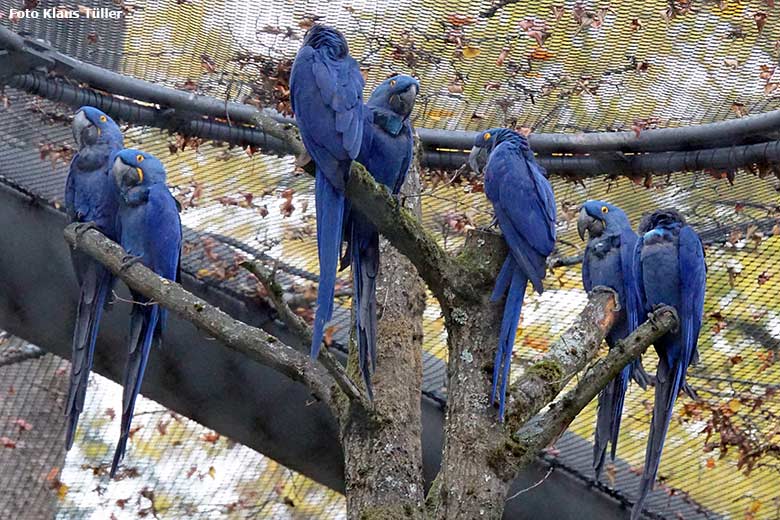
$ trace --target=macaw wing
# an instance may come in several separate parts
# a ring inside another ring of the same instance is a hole
[[[694,359],[698,357],[697,348],[698,337],[702,321],[706,282],[706,267],[703,248],[700,238],[690,226],[685,226],[680,230],[679,239],[679,274],[681,282],[681,307],[679,316],[686,362],[685,367]]]
[[[638,240],[636,233],[629,227],[622,230],[620,236],[620,258],[621,270],[623,278],[624,296],[625,301],[619,303],[626,308],[626,315],[628,319],[629,331],[633,331],[636,326],[638,326],[641,306],[640,302],[634,265],[635,257],[634,258],[635,250]]]
[[[147,241],[148,245],[146,253],[148,264],[157,274],[165,278],[175,281],[178,274],[182,236],[180,218],[175,204],[175,200],[170,194],[165,186],[160,185],[150,189],[146,212],[146,224],[149,231]]]
[[[78,154],[78,151],[74,156],[70,164],[69,171],[66,181],[65,194],[65,207],[71,219],[75,220],[76,209],[75,207],[75,174],[76,176],[75,166]]]
[[[544,278],[546,268],[544,258],[535,251],[523,235],[519,233],[514,221],[502,205],[496,204],[494,208],[497,221],[510,250],[510,254],[517,263],[524,274],[532,283],[536,291],[541,294],[543,291],[542,279]]]
[[[487,168],[504,168],[506,173],[500,185],[499,198],[499,203],[511,223],[511,227],[530,245],[537,254],[546,257],[553,251],[555,243],[555,231],[554,208],[551,216],[548,199],[542,188],[541,197],[538,185],[533,178],[534,176],[525,160],[518,160],[518,156],[500,145],[492,152]],[[505,226],[501,226],[503,232]]]
[[[556,204],[553,191],[546,174],[545,170],[534,160],[532,152],[530,150],[523,154],[527,166],[532,174],[532,178],[534,181],[541,205],[551,224],[553,243],[555,240],[556,208]]]
[[[639,236],[636,241],[632,255],[633,258],[631,270],[630,268],[633,287],[632,293],[637,306],[637,313],[634,315],[628,314],[629,322],[629,330],[635,330],[645,318],[647,313],[647,305],[644,287],[643,270],[641,259],[641,254],[644,243],[644,236]]]
[[[406,125],[404,132],[408,137],[408,140],[398,176],[395,184],[392,188],[393,195],[399,193],[407,177],[413,155],[414,141],[412,130],[410,126]]]
[[[319,51],[307,46],[299,51],[290,77],[291,93],[291,100],[295,100],[293,107],[298,123],[304,130],[304,135],[310,142],[307,148],[316,162],[321,162],[326,158],[317,156],[322,149],[338,160],[355,159],[359,153],[363,130],[363,112],[362,93],[364,82],[357,62],[349,56],[343,60],[332,60]]]
[[[581,268],[582,274],[583,287],[587,293],[591,292],[593,286],[592,281],[590,274],[590,257],[588,249],[586,248],[583,257]]]

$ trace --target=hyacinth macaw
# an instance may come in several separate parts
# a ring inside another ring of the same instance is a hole
[[[112,240],[116,239],[115,224],[117,205],[110,169],[113,156],[123,148],[123,136],[117,124],[107,115],[94,107],[85,106],[76,111],[72,124],[72,130],[78,149],[71,162],[66,184],[65,205],[71,221],[82,223],[86,226],[96,228]],[[66,450],[72,447],[80,413],[83,409],[100,321],[104,306],[108,302],[114,278],[107,269],[87,255],[77,251],[72,251],[72,261],[80,288],[79,302],[73,336],[70,383],[66,407],[68,422],[66,433]]]
[[[419,89],[419,84],[416,79],[405,75],[397,75],[383,81],[373,92],[366,105],[361,148],[357,160],[366,167],[376,181],[388,187],[394,194],[398,194],[406,178],[413,156],[413,130],[409,120]],[[356,210],[350,208],[347,200],[344,238],[347,242],[347,249],[342,261],[341,269],[351,264],[353,273],[353,299],[355,310],[355,324],[359,358],[359,368],[364,380],[369,398],[373,398],[371,376],[376,366],[376,277],[379,266],[379,234],[371,222]]]
[[[182,233],[177,204],[166,185],[166,174],[163,164],[154,156],[137,150],[125,149],[117,155],[112,168],[112,175],[118,191],[119,205],[117,222],[119,242],[129,255],[126,264],[139,261],[162,277],[173,281],[178,281],[182,238]],[[115,452],[110,475],[114,476],[126,450],[136,398],[140,390],[150,350],[153,344],[160,345],[167,318],[167,311],[139,293],[131,291],[134,303],[131,311],[127,366],[124,379],[123,403],[120,438]]]
[[[317,358],[322,343],[325,326],[332,317],[336,276],[341,248],[345,209],[345,186],[352,162],[359,154],[364,131],[364,108],[362,94],[364,83],[358,63],[349,55],[348,45],[343,35],[336,29],[318,24],[309,29],[293,63],[290,79],[290,98],[303,143],[316,166],[315,188],[318,252],[320,275],[311,347],[311,358]]]
[[[677,395],[681,389],[685,390],[687,368],[698,360],[697,342],[703,315],[706,280],[706,268],[703,246],[699,237],[680,213],[674,210],[659,210],[643,218],[638,229],[640,236],[635,249],[635,276],[639,298],[643,315],[661,305],[670,305],[676,309],[679,320],[679,327],[656,341],[654,345],[659,358],[656,380],[654,408],[639,496],[631,514],[632,520],[641,517],[643,504],[655,481],[665,440]]]
[[[588,240],[582,263],[582,279],[585,290],[589,293],[596,287],[604,287],[616,292],[621,314],[606,337],[607,344],[611,349],[621,340],[629,335],[637,325],[640,311],[636,284],[634,278],[634,250],[638,237],[632,229],[626,214],[617,206],[598,200],[589,200],[582,205],[576,227],[582,240],[588,232]],[[624,400],[630,378],[634,378],[642,388],[647,388],[648,376],[642,367],[641,360],[637,359],[625,367],[622,371],[599,395],[597,421],[594,445],[594,466],[596,477],[600,476],[607,454],[607,444],[611,443],[611,460],[615,458]]]
[[[507,293],[494,366],[491,394],[491,403],[495,403],[497,387],[500,381],[499,400],[499,420],[504,421],[505,399],[510,370],[512,351],[528,280],[540,295],[544,290],[542,281],[546,273],[546,258],[553,250],[556,238],[556,206],[552,188],[544,174],[544,170],[537,164],[526,138],[510,129],[496,128],[477,134],[469,159],[472,169],[478,173],[485,162],[485,193],[493,206],[497,222],[507,243],[510,251],[500,271],[491,297],[492,301],[498,301]]]

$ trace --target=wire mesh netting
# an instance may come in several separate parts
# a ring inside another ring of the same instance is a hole
[[[11,28],[47,39],[62,52],[127,75],[188,91],[289,113],[288,71],[306,29],[318,20],[343,30],[371,88],[392,72],[417,75],[422,86],[414,125],[451,130],[510,126],[533,132],[635,131],[712,122],[777,109],[780,24],[772,2],[698,1],[551,2],[406,0],[397,2],[339,1],[202,2],[183,0],[130,4],[121,0],[107,6],[124,12],[121,21],[2,19]],[[631,179],[603,177],[580,182],[552,180],[559,211],[557,256],[572,260],[583,250],[574,225],[578,206],[589,197],[607,200],[625,209],[635,226],[643,214],[659,207],[678,207],[706,242],[709,273],[704,327],[700,339],[701,362],[689,376],[701,400],[679,399],[658,477],[667,497],[655,495],[650,508],[671,519],[677,514],[750,519],[779,517],[777,445],[780,427],[779,308],[780,208],[774,170],[762,165],[735,172],[710,170]],[[318,277],[312,181],[296,169],[293,160],[142,127],[125,127],[126,144],[159,155],[167,166],[169,182],[183,207],[185,271],[251,298],[263,298],[257,282],[238,268],[242,258],[272,261],[280,270],[290,304],[304,317],[311,318]],[[332,518],[344,513],[342,501],[254,453],[222,438],[214,441],[194,424],[145,400],[128,456],[140,473],[132,482],[138,512],[152,505],[161,518],[231,513],[230,504],[243,499],[241,506],[285,508],[284,497],[306,495],[320,510],[244,510],[242,514]],[[72,145],[68,125],[71,109],[7,88],[0,117],[0,177],[59,206]],[[119,516],[126,510],[117,503],[133,493],[129,487],[102,488],[92,476],[96,460],[107,457],[106,432],[115,424],[107,410],[119,405],[117,389],[95,375],[75,451],[68,455],[59,510],[64,518],[85,508]],[[423,222],[448,251],[457,251],[467,231],[489,224],[493,214],[478,181],[445,171],[425,170],[422,190]],[[548,274],[544,296],[527,295],[515,356],[515,375],[544,352],[584,305],[579,266],[575,261]],[[632,387],[626,400],[618,464],[608,467],[605,480],[621,496],[635,496],[635,481],[627,477],[642,467],[653,393]],[[445,400],[446,332],[436,301],[430,296],[425,314],[424,392],[436,399]],[[596,408],[593,402],[545,457],[584,478],[590,478],[591,445]],[[333,336],[343,339],[349,332],[350,276],[342,272]],[[14,1],[0,0],[0,13],[18,7]],[[244,468],[225,477],[220,465]],[[654,369],[655,355],[645,356],[648,371]],[[106,6],[88,1],[80,10]],[[43,0],[36,8],[57,7]]]

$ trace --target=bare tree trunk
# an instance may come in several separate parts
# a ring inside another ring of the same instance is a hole
[[[497,410],[489,406],[490,385],[503,305],[489,302],[490,290],[485,290],[482,301],[455,304],[445,315],[447,320],[449,354],[448,373],[448,396],[445,431],[445,442],[441,469],[428,496],[429,512],[431,517],[439,519],[501,518],[506,494],[511,480],[508,475],[501,475],[501,465],[491,464],[492,459],[506,451],[504,425],[498,422]],[[505,248],[488,246],[495,238],[488,236],[472,236],[465,250],[476,256],[483,265],[500,262]]]
[[[385,242],[382,247],[380,274],[377,285],[378,314],[377,369],[373,379],[375,388],[375,413],[370,416],[346,418],[342,423],[342,439],[345,458],[347,508],[350,519],[383,519],[422,518],[424,495],[422,471],[420,391],[422,376],[421,352],[422,342],[422,315],[425,303],[425,292],[412,264]]]
[[[448,397],[442,469],[434,488],[438,496],[438,508],[434,513],[435,518],[447,519],[500,518],[503,512],[505,498],[510,480],[497,474],[491,462],[492,458],[505,451],[503,425],[498,422],[496,410],[489,408],[490,377],[500,322],[500,315],[493,306],[487,304],[481,309],[474,307],[467,310],[470,320],[469,325],[451,327],[449,344],[451,351],[449,374],[457,376],[448,378]]]
[[[34,348],[19,339],[0,336],[0,469],[0,518],[21,518],[33,520],[54,518],[57,509],[58,477],[65,460],[64,439],[65,420],[61,403],[67,391],[67,371],[60,373],[58,369],[67,367],[67,363],[52,354],[35,353]]]
[[[375,394],[375,412],[368,416],[342,415],[342,444],[345,454],[347,511],[350,519],[393,520],[407,518],[424,518],[424,490],[422,467],[420,392],[422,384],[422,367],[421,354],[423,335],[422,319],[426,300],[425,286],[410,261],[382,238],[380,246],[380,268],[377,280],[377,369],[373,379]],[[403,193],[419,194],[419,168],[411,169]],[[420,216],[419,197],[409,198],[409,206]],[[356,364],[353,347],[349,364]]]

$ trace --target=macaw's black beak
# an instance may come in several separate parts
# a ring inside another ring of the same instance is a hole
[[[603,232],[605,227],[602,220],[594,218],[588,214],[584,207],[579,212],[577,223],[577,230],[579,235],[582,240],[585,240],[585,232],[587,231],[591,238],[600,236]]]
[[[117,157],[114,162],[112,169],[112,174],[116,185],[120,191],[122,191],[139,184],[143,181],[143,173],[141,169],[127,164],[119,157]]]
[[[72,124],[72,131],[74,139],[78,145],[79,149],[85,146],[91,145],[96,143],[100,134],[99,129],[92,124],[87,118],[83,111],[78,111],[75,115]]]
[[[419,92],[419,87],[413,83],[403,91],[392,95],[390,98],[390,105],[392,110],[397,114],[402,115],[405,119],[410,115],[414,108],[417,96]]]
[[[469,165],[473,172],[477,174],[481,174],[483,170],[487,163],[488,157],[487,147],[480,147],[474,146],[471,151],[468,160]]]

